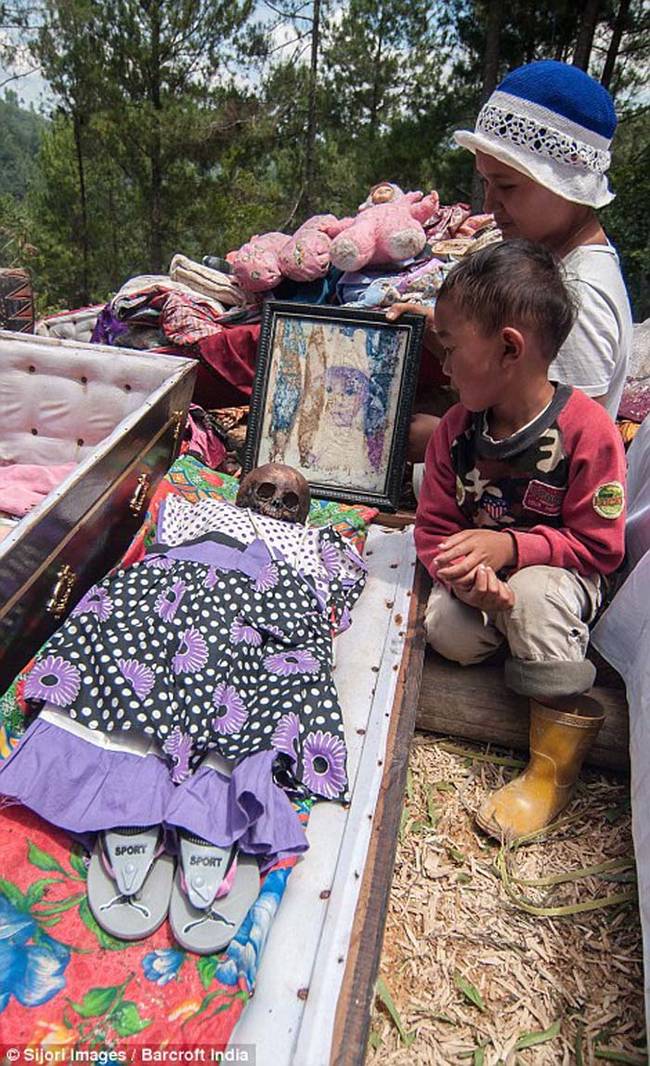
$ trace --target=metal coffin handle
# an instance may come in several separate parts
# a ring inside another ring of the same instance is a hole
[[[51,595],[46,605],[46,611],[58,618],[62,616],[65,612],[73,590],[77,578],[70,566],[66,564],[59,571],[57,575],[57,579],[53,587]]]
[[[129,503],[129,510],[136,517],[140,515],[144,507],[149,489],[151,478],[150,474],[143,473],[138,478],[134,492]]]

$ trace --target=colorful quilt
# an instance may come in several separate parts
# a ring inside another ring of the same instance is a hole
[[[254,991],[259,961],[273,920],[297,857],[281,860],[264,875],[259,896],[236,937],[222,954],[200,957],[177,948],[167,922],[148,940],[130,944],[113,938],[99,928],[88,907],[85,891],[86,867],[84,852],[66,835],[21,806],[5,806],[0,812],[0,1046],[16,1045],[120,1050],[167,1046],[225,1048],[235,1023]],[[160,501],[174,492],[193,502],[216,496],[233,500],[237,490],[237,480],[211,470],[191,456],[178,459],[157,491],[146,519],[121,565],[139,560],[153,537]],[[311,521],[316,525],[330,524],[362,549],[367,522],[375,515],[374,509],[317,501],[312,504]],[[23,731],[26,708],[22,695],[27,669],[0,700],[0,759],[7,758]],[[303,824],[308,822],[311,801],[294,805]]]
[[[83,851],[66,835],[21,806],[0,810],[0,1001],[0,1029],[2,1045],[121,1049],[139,1046],[159,1048],[164,1044],[225,1048],[234,1025],[254,989],[258,964],[268,933],[296,858],[281,861],[264,876],[260,894],[239,932],[223,954],[201,957],[179,950],[166,923],[149,939],[134,944],[117,940],[100,930],[89,909],[85,891],[86,867]],[[7,727],[1,727],[0,744],[8,754]],[[309,805],[298,808],[300,819],[307,824]]]

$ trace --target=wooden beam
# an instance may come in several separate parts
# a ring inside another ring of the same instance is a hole
[[[393,706],[385,756],[385,765],[355,918],[349,945],[345,971],[335,1017],[330,1066],[362,1066],[365,1060],[375,983],[380,960],[405,788],[411,741],[413,736],[424,650],[423,614],[430,580],[422,565],[417,563],[411,596],[406,641]]]
[[[464,667],[448,662],[427,649],[422,678],[416,728],[423,730],[524,750],[528,749],[528,700],[504,688],[502,667],[497,665],[480,665]],[[629,770],[629,731],[628,712],[624,689],[598,683],[589,693],[603,704],[606,715],[605,723],[586,761],[592,765],[609,769]]]

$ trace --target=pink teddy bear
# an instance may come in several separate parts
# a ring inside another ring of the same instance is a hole
[[[278,260],[278,253],[288,239],[286,234],[278,232],[271,232],[263,235],[255,235],[237,251],[228,253],[227,260],[231,263],[235,277],[244,290],[252,293],[270,290],[278,284],[282,276]]]
[[[425,246],[426,236],[422,223],[426,222],[439,208],[439,198],[435,190],[425,197],[421,192],[404,193],[398,186],[386,182],[373,187],[367,200],[360,207],[359,212],[353,223],[334,239],[331,248],[331,260],[334,266],[345,271],[357,271],[367,265],[381,264],[405,261],[419,254]]]
[[[230,253],[227,258],[233,267],[233,271],[241,287],[248,292],[261,292],[271,290],[285,277],[298,281],[309,281],[326,276],[329,269],[332,239],[355,220],[351,219],[338,220],[333,214],[314,216],[304,223],[291,238],[284,233],[274,232],[254,237],[236,252]]]
[[[315,216],[306,221],[286,243],[279,252],[279,264],[283,274],[295,281],[308,281],[323,277],[327,274],[331,264],[331,252],[332,240],[355,220],[351,218],[338,220],[333,214]]]

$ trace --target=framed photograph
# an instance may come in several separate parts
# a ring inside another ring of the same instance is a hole
[[[244,471],[271,462],[287,463],[301,472],[309,482],[314,496],[354,503],[364,503],[388,510],[397,510],[406,455],[408,431],[417,377],[424,318],[410,313],[391,323],[381,311],[270,301],[264,307],[257,366],[251,401]]]

